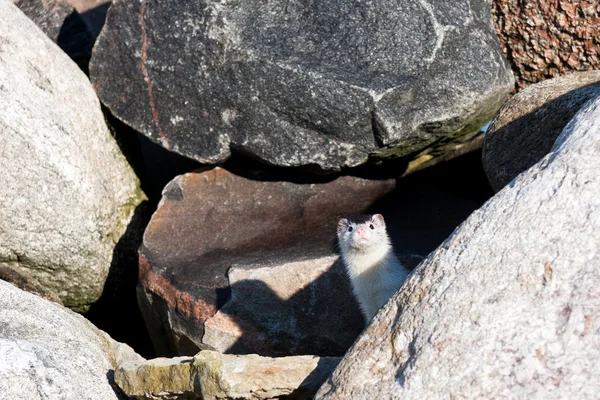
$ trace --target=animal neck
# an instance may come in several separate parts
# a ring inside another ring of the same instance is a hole
[[[353,277],[377,272],[378,269],[389,256],[391,249],[390,241],[384,241],[374,246],[364,249],[351,249],[343,254],[344,259],[348,266],[349,274]]]

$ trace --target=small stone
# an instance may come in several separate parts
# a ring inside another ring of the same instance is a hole
[[[270,399],[291,396],[295,399],[310,399],[319,387],[339,362],[339,358],[307,356],[297,356],[277,358],[262,357],[255,355],[226,355],[211,351],[202,351],[193,357],[161,358],[143,362],[125,363],[115,370],[115,379],[120,388],[129,396],[140,399],[154,398],[217,399]]]
[[[115,371],[115,381],[121,390],[129,396],[139,398],[151,398],[171,396],[180,396],[187,395],[189,399],[193,393],[195,384],[193,379],[192,368],[193,357],[178,357],[174,358],[159,358],[138,362],[130,362],[121,364]],[[202,397],[198,395],[194,397]]]

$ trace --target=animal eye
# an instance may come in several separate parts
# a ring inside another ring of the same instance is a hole
[[[373,224],[371,224],[369,225],[370,229],[374,229],[374,228]]]
[[[351,226],[349,226],[348,229],[349,232],[353,231],[353,227]]]

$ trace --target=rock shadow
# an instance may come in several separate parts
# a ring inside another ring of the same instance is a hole
[[[376,201],[366,212],[371,213],[381,213],[385,218],[388,232],[393,242],[396,253],[400,255],[416,254],[425,256],[438,247],[473,211],[477,209],[494,194],[487,180],[481,161],[481,150],[477,150],[433,167],[419,171],[397,180],[396,189]]]
[[[117,399],[122,400],[128,400],[129,398],[117,384],[115,381],[115,371],[111,368],[106,374],[106,378],[109,384],[113,390],[115,394]]]
[[[139,265],[138,252],[146,227],[160,200],[163,187],[176,176],[203,167],[198,162],[168,151],[115,118],[106,107],[102,107],[107,123],[120,149],[140,181],[141,188],[149,199],[139,204],[126,230],[115,246],[107,280],[101,297],[84,316],[101,329],[105,331],[115,340],[126,343],[145,358],[154,358],[156,354],[138,304],[136,289],[138,282]]]
[[[161,198],[163,188],[176,176],[207,167],[198,162],[168,150],[124,123],[114,116],[107,107],[102,106],[102,111],[119,147],[140,181],[141,187],[147,197],[153,212]]]
[[[223,350],[227,353],[236,354],[256,354],[273,357],[297,355],[342,356],[364,328],[365,324],[357,303],[352,293],[350,283],[343,266],[339,259],[314,280],[290,295],[290,287],[285,286],[284,280],[292,275],[289,270],[285,272],[280,287],[275,288],[260,280],[254,279],[242,280],[231,284],[231,298],[218,312],[223,315],[214,317],[220,327],[223,320],[231,324],[225,325],[233,330],[220,330]],[[238,328],[241,333],[240,337],[234,337]]]
[[[331,373],[339,363],[338,359],[321,358],[318,362],[317,366],[304,380],[295,391],[294,390],[286,399],[305,399],[312,398]]]
[[[109,8],[112,3],[109,2],[98,6],[82,13],[79,13],[75,10],[65,19],[60,29],[57,39],[57,44],[79,67],[85,74],[89,76],[89,64],[92,54],[93,47],[105,23],[107,13]]]
[[[113,256],[107,279],[101,296],[83,316],[89,320],[96,326],[106,332],[114,339],[120,342],[126,343],[146,359],[154,357],[155,353],[138,304],[135,288],[138,280],[138,258],[137,251],[142,240],[143,233],[152,213],[152,209],[147,202],[143,202],[136,209],[130,223],[113,250]]]

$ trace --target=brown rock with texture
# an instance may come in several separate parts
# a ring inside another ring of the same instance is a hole
[[[485,137],[483,149],[483,164],[491,186],[496,192],[501,189],[519,174],[534,165],[551,150],[554,142],[562,130],[586,101],[600,96],[600,70],[574,73],[542,82],[528,87],[507,101],[493,121]]]
[[[495,26],[501,46],[515,74],[518,90],[530,84],[560,75],[566,72],[600,69],[600,5],[597,0],[585,0],[574,2],[551,0],[528,1],[520,0],[494,0],[492,13]]]
[[[298,354],[325,353],[342,356],[363,329],[364,324],[346,277],[346,271],[335,254],[313,259],[268,265],[248,265],[243,268],[233,267],[227,273],[233,296],[205,325],[204,343],[220,351],[241,354],[255,353],[271,356],[279,356],[291,353]]]
[[[255,355],[225,355],[211,351],[203,351],[192,357],[161,358],[140,362],[125,363],[115,370],[115,381],[128,397],[139,399],[269,399],[279,398],[310,399],[339,362],[339,358],[330,357],[298,356],[276,358],[262,357]]]
[[[395,180],[373,181],[352,177],[341,177],[325,183],[303,184],[273,180],[263,177],[255,180],[235,175],[219,167],[209,171],[185,174],[174,179],[163,191],[163,199],[146,230],[140,253],[140,276],[139,301],[159,355],[190,355],[203,346],[204,324],[229,299],[231,290],[226,271],[233,265],[236,270],[280,267],[286,264],[308,262],[332,256],[335,245],[335,225],[341,216],[360,213],[395,186]],[[268,314],[271,307],[282,307],[287,301],[280,295],[283,287],[289,296],[304,299],[300,303],[290,302],[281,320],[295,320],[298,326],[308,326],[311,315],[325,314],[337,317],[322,328],[320,344],[312,343],[316,355],[337,355],[351,344],[347,333],[341,332],[340,327],[347,326],[344,320],[355,321],[357,333],[361,324],[360,314],[352,301],[328,301],[333,290],[347,290],[347,298],[351,298],[345,275],[326,268],[334,262],[330,260],[328,265],[319,267],[323,272],[315,282],[299,279],[297,289],[292,284],[293,273],[288,281],[274,282],[275,290],[256,282],[263,290],[262,296],[271,296],[273,304],[267,303],[254,312]],[[308,342],[316,337],[312,328],[301,332],[313,332],[287,338],[288,327],[277,339],[277,355],[307,353]],[[245,347],[248,352],[257,350]],[[243,284],[254,283],[247,280]]]

